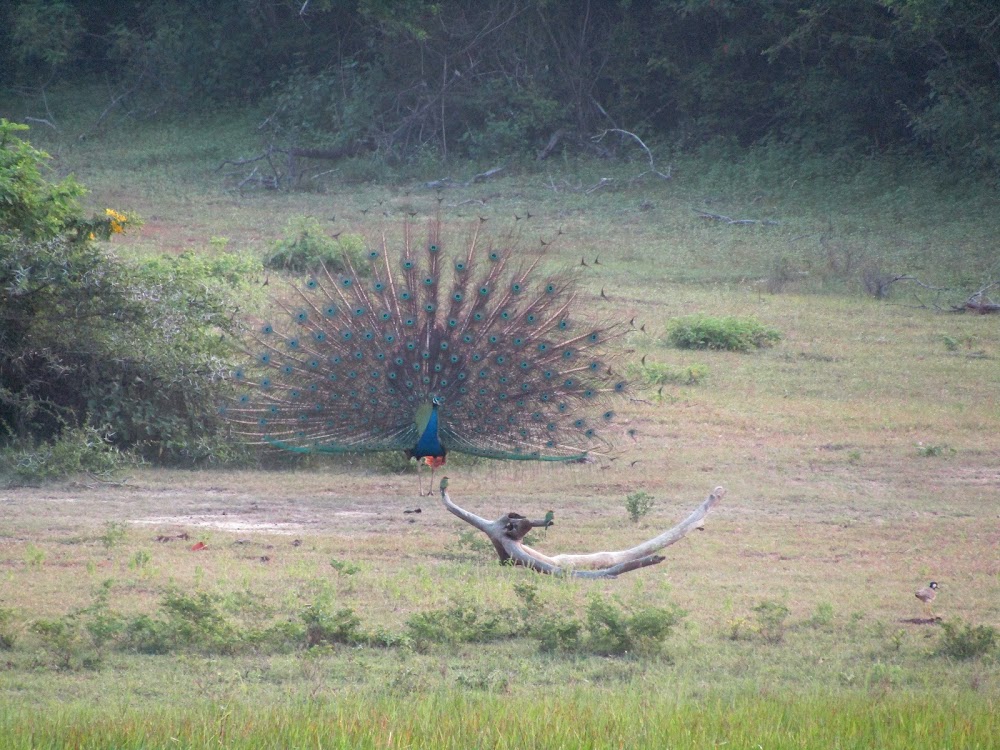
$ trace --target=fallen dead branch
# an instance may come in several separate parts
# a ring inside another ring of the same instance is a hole
[[[518,513],[510,512],[493,521],[486,520],[455,504],[447,493],[448,479],[443,478],[440,487],[442,501],[447,510],[485,534],[494,546],[501,563],[523,566],[542,573],[587,578],[613,578],[623,573],[660,563],[666,558],[655,553],[681,539],[694,528],[703,528],[705,518],[709,511],[725,494],[723,487],[717,487],[685,520],[663,533],[629,549],[616,551],[600,551],[591,553],[547,555],[524,544],[523,539],[534,528],[545,528],[552,524],[551,519],[531,520]]]
[[[627,136],[635,140],[646,153],[649,161],[649,170],[641,173],[632,179],[634,180],[639,179],[647,174],[652,173],[661,178],[667,180],[672,179],[672,167],[668,166],[666,174],[656,168],[654,157],[651,151],[646,145],[635,133],[619,128],[611,128],[604,131],[600,134],[592,138],[593,142],[598,143],[609,133],[616,133]]]
[[[968,297],[961,306],[956,306],[956,310],[970,310],[982,314],[996,313],[1000,311],[1000,304],[994,302],[984,295],[986,292],[995,287],[1000,286],[1000,280],[989,283]]]
[[[731,225],[755,225],[772,226],[777,225],[781,222],[771,219],[739,219],[698,209],[692,209],[704,219],[719,221]]]

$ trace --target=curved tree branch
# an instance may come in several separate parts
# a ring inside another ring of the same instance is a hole
[[[520,565],[542,573],[588,578],[615,577],[620,574],[662,562],[665,558],[654,553],[681,540],[691,529],[703,527],[703,520],[709,511],[725,494],[724,488],[718,487],[682,522],[657,536],[626,550],[549,556],[526,545],[522,541],[531,529],[552,525],[550,520],[531,520],[515,512],[511,512],[493,521],[488,521],[456,505],[447,494],[447,477],[441,481],[441,499],[447,510],[487,535],[496,550],[501,563]]]

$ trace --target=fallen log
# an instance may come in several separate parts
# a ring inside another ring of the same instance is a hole
[[[600,551],[591,553],[547,555],[524,544],[523,539],[533,528],[545,528],[552,524],[551,518],[532,520],[516,512],[510,512],[491,522],[455,504],[447,494],[448,480],[446,476],[441,481],[440,489],[442,501],[447,510],[486,535],[493,545],[502,564],[520,565],[541,573],[586,578],[614,578],[620,574],[662,562],[666,558],[655,553],[683,538],[691,529],[704,527],[704,519],[712,507],[721,500],[726,491],[721,487],[716,487],[702,503],[684,520],[672,528],[632,548],[618,551]]]

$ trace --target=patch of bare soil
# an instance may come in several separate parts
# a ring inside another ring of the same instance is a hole
[[[20,528],[68,529],[83,526],[99,526],[112,521],[140,525],[172,534],[182,529],[208,529],[239,534],[252,532],[285,535],[319,534],[349,531],[354,534],[381,533],[396,528],[447,523],[449,517],[437,498],[417,498],[414,478],[402,476],[398,482],[375,482],[318,473],[289,474],[257,472],[209,472],[199,473],[144,471],[117,485],[80,480],[60,486],[0,490],[0,516]],[[413,509],[423,507],[423,514],[412,513]]]

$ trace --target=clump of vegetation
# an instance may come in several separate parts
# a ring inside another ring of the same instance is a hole
[[[105,532],[100,536],[100,540],[105,548],[110,550],[126,539],[128,532],[128,524],[124,522],[109,521],[105,523]]]
[[[631,363],[626,369],[627,376],[645,386],[652,387],[669,384],[686,385],[695,385],[700,383],[708,376],[709,370],[707,365],[695,363],[679,367],[657,362],[644,362],[640,364]]]
[[[625,508],[632,522],[636,523],[650,512],[654,504],[654,498],[644,491],[637,491],[626,495]]]
[[[289,221],[284,237],[276,242],[270,255],[265,258],[264,265],[268,268],[299,273],[313,273],[325,266],[332,273],[348,272],[348,262],[357,273],[363,274],[368,270],[367,255],[362,237],[355,234],[343,234],[335,238],[329,236],[319,221],[312,217],[298,217]]]
[[[587,631],[586,650],[599,655],[622,656],[629,654],[648,655],[659,652],[663,642],[683,616],[683,611],[678,608],[644,607],[631,611],[619,605],[594,597],[588,604],[586,615],[586,625]]]
[[[515,593],[521,602],[521,607],[486,608],[466,602],[454,602],[446,608],[419,613],[407,621],[408,635],[420,649],[434,643],[484,643],[518,637],[531,639],[537,642],[539,650],[544,652],[587,653],[605,656],[652,655],[660,651],[665,640],[685,614],[679,607],[627,607],[615,599],[607,600],[595,595],[590,600],[582,613],[553,606],[541,599],[535,584],[525,583],[515,586]]]
[[[820,630],[829,630],[832,625],[834,617],[834,610],[833,605],[829,602],[820,602],[812,616],[804,623],[808,626]]]
[[[937,653],[940,655],[958,659],[970,659],[979,657],[990,653],[1000,641],[997,629],[989,625],[977,625],[959,620],[942,623],[942,631]]]
[[[717,317],[701,315],[693,315],[675,319],[668,328],[668,340],[674,347],[686,349],[721,350],[740,352],[748,352],[758,349],[771,347],[781,339],[781,333],[775,329],[767,327],[752,317]]]
[[[921,442],[917,446],[917,452],[920,457],[939,457],[951,455],[957,452],[953,447],[942,444],[925,444]]]
[[[12,608],[4,607],[0,607],[0,651],[12,649],[17,639],[17,634],[14,626],[15,620],[15,612]]]
[[[330,561],[330,565],[335,569],[340,576],[351,576],[359,572],[362,569],[358,565],[349,561],[344,561],[333,558]]]
[[[452,559],[462,559],[479,561],[495,559],[496,553],[490,541],[481,533],[471,530],[462,530],[450,546],[445,556]]]
[[[131,458],[112,444],[106,432],[89,425],[65,429],[60,436],[34,445],[25,440],[19,442],[0,454],[0,472],[14,478],[15,484],[32,485],[77,474],[89,474],[105,480],[113,477]]]
[[[348,608],[335,609],[330,597],[320,597],[317,601],[304,608],[301,614],[301,619],[305,627],[305,642],[308,648],[324,644],[328,645],[339,644],[355,645],[367,642],[368,638],[362,630],[360,619],[352,609]]]
[[[771,643],[780,643],[784,638],[786,630],[786,620],[790,613],[789,608],[783,603],[771,600],[764,600],[755,605],[752,609],[756,616],[757,632],[767,641]]]
[[[221,424],[216,408],[225,393],[230,351],[227,335],[237,332],[240,309],[259,264],[245,255],[221,254],[211,258],[194,255],[122,258],[98,244],[138,224],[134,216],[112,209],[90,219],[83,218],[79,201],[85,190],[70,179],[54,182],[46,178],[47,155],[19,137],[25,128],[0,119],[0,190],[5,206],[0,219],[0,414],[0,443],[10,451],[0,467],[17,482],[35,482],[83,470],[103,476],[123,460],[119,450],[188,464],[219,457],[228,449],[216,436]]]
[[[406,624],[408,635],[419,648],[432,643],[454,644],[459,643],[484,643],[513,637],[523,632],[523,623],[517,611],[512,608],[502,608],[490,609],[479,607],[467,601],[454,601],[446,608],[419,612],[409,618]]]

